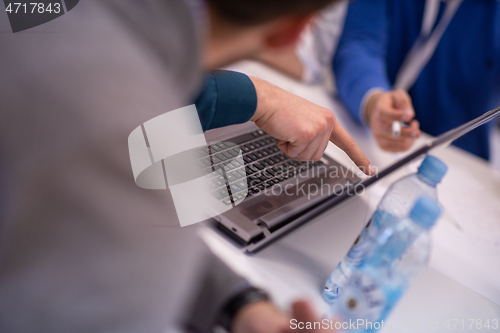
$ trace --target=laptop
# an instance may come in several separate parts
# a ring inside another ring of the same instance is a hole
[[[224,164],[227,171],[220,179],[212,182],[214,196],[225,204],[234,206],[221,214],[214,217],[216,228],[242,246],[247,254],[256,253],[302,226],[321,214],[336,207],[378,181],[438,146],[446,145],[470,131],[488,122],[500,114],[500,106],[477,118],[434,138],[425,144],[381,171],[375,176],[361,180],[357,175],[355,170],[350,170],[325,154],[318,162],[303,162],[290,160],[277,148],[275,139],[256,127],[252,122],[207,132],[206,138],[210,145],[210,159],[213,166]],[[234,160],[236,146],[241,151],[239,163]]]

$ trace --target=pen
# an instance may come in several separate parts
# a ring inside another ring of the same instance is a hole
[[[400,136],[401,132],[402,123],[399,121],[393,121],[392,124],[392,135],[397,138],[398,137]]]

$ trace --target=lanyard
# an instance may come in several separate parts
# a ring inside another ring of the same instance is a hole
[[[426,0],[421,31],[416,41],[405,58],[395,80],[394,89],[403,89],[407,91],[411,88],[416,81],[425,66],[429,61],[434,53],[441,38],[453,17],[461,4],[464,0],[456,0],[448,1],[443,16],[432,33],[431,32],[436,21],[439,10],[441,0]]]

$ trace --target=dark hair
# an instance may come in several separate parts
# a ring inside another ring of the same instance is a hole
[[[268,22],[274,19],[294,14],[308,14],[319,10],[331,3],[338,0],[207,0],[209,5],[221,19],[234,24],[245,26],[258,24]]]

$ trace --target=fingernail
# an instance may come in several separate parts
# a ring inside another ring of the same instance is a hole
[[[418,138],[418,132],[415,132],[415,131],[411,133],[412,137],[414,138]]]
[[[369,167],[369,175],[374,175],[376,172],[376,168],[374,167],[370,164]]]
[[[411,110],[405,110],[405,112],[402,118],[404,122],[409,122],[411,120],[411,116],[412,114]]]

